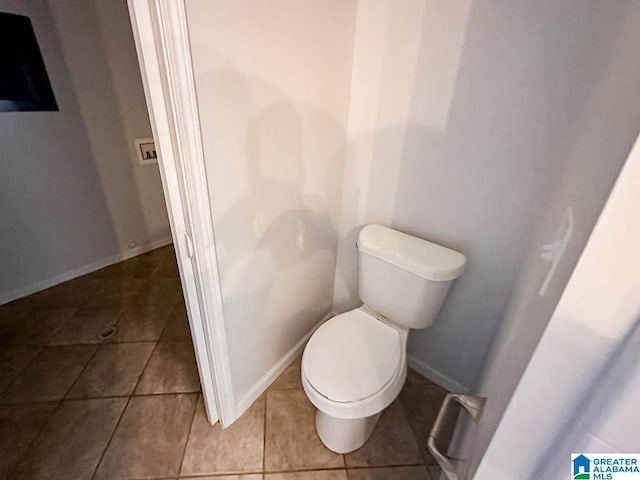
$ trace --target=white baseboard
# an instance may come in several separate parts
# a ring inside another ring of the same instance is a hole
[[[327,314],[301,339],[263,376],[245,396],[241,398],[236,407],[238,414],[238,419],[286,369],[293,361],[297,355],[301,353],[308,340],[318,327],[327,320],[335,315],[334,311]]]
[[[172,243],[172,236],[167,236],[144,245],[137,246],[126,251],[100,260],[92,263],[63,273],[18,289],[8,293],[0,295],[0,305],[7,303],[12,301],[43,290],[72,279],[95,271],[118,262],[137,256],[149,251],[168,245]]]
[[[437,370],[410,354],[407,354],[407,365],[431,381],[451,392],[460,393],[467,393],[469,389],[463,385]]]
[[[296,357],[297,355],[301,353],[308,340],[318,327],[330,318],[336,315],[334,311],[325,316],[301,339],[270,369],[264,375],[254,386],[250,391],[241,398],[236,406],[239,418],[286,369]],[[414,356],[409,354],[407,357],[407,365],[428,379],[449,391],[459,393],[466,393],[469,389],[458,382],[443,374]]]

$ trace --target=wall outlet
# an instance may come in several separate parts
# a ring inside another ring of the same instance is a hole
[[[156,163],[158,158],[154,140],[153,138],[148,138],[144,139],[139,139],[135,140],[137,156],[140,164],[144,165]]]

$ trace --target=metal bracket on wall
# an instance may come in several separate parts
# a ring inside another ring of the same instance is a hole
[[[441,435],[454,402],[459,404],[472,418],[476,422],[478,421],[482,412],[486,399],[482,397],[459,394],[449,393],[445,398],[429,435],[428,442],[428,449],[439,465],[448,480],[461,480],[456,465],[463,461],[462,460],[447,456],[438,450],[436,442]]]
[[[573,208],[567,208],[565,216],[556,236],[556,240],[549,244],[545,244],[542,249],[541,258],[549,262],[548,271],[539,290],[539,295],[544,296],[558,265],[559,264],[574,231],[574,219]]]

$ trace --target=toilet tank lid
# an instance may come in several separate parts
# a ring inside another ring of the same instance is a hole
[[[447,281],[452,280],[460,276],[464,270],[466,258],[463,254],[451,249],[398,231],[378,224],[369,224],[362,228],[359,234],[357,244],[359,251],[389,263],[431,281]]]

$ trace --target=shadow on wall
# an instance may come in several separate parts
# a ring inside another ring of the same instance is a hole
[[[468,228],[460,228],[461,224],[479,225],[479,219],[469,217],[478,211],[482,216],[487,210],[481,203],[473,204],[473,210],[467,211],[461,208],[462,203],[472,203],[460,186],[466,182],[472,183],[473,169],[466,169],[462,162],[447,158],[446,153],[455,94],[460,74],[461,54],[468,25],[468,2],[434,11],[427,3],[411,5],[390,5],[385,17],[371,20],[370,26],[364,23],[357,35],[364,35],[381,44],[383,59],[372,71],[371,64],[377,64],[361,40],[362,50],[355,52],[353,81],[356,87],[362,84],[369,92],[368,97],[352,94],[350,115],[355,119],[350,134],[345,172],[340,247],[338,254],[334,303],[337,310],[344,311],[360,305],[358,294],[358,253],[355,245],[360,228],[370,222],[380,223],[458,250],[469,256],[469,264],[464,277],[456,282],[448,297],[439,320],[428,331],[440,346],[437,356],[446,363],[458,346],[455,339],[464,337],[443,316],[451,306],[464,305],[475,312],[483,308],[496,312],[491,298],[484,298],[467,287],[478,273],[478,258],[470,247],[473,243]],[[414,342],[413,353],[425,350],[421,342]],[[439,31],[442,23],[447,21],[451,31]],[[386,30],[371,27],[379,23],[385,25]],[[479,299],[485,306],[474,304]],[[440,329],[444,334],[434,335]]]
[[[208,45],[194,45],[199,57],[213,58],[221,68],[205,72],[198,79],[203,131],[227,318],[232,345],[233,368],[244,369],[242,352],[262,350],[261,363],[273,366],[330,306],[330,283],[341,284],[346,295],[336,287],[335,308],[343,311],[358,305],[356,234],[365,223],[379,222],[462,251],[470,259],[465,275],[455,283],[437,322],[428,330],[412,332],[408,351],[429,368],[462,388],[473,386],[519,273],[529,240],[566,160],[558,154],[560,142],[570,141],[576,107],[590,84],[578,81],[585,72],[580,61],[568,68],[566,58],[575,59],[577,35],[566,30],[567,13],[557,20],[551,10],[542,16],[539,6],[520,5],[497,16],[490,2],[476,1],[470,10],[454,11],[457,33],[443,52],[433,46],[431,11],[426,8],[409,25],[416,30],[407,36],[403,11],[384,11],[374,22],[369,31],[385,58],[358,58],[364,52],[355,51],[349,118],[358,123],[346,140],[344,128],[328,113],[301,101],[261,78],[248,74]],[[261,376],[245,370],[234,378],[251,378],[237,387],[241,393]],[[442,80],[434,79],[441,65],[449,72]],[[320,239],[312,248],[302,247],[312,237]],[[430,103],[441,95],[446,101]]]
[[[474,1],[467,19],[464,12],[455,18],[462,38],[459,57],[450,52],[455,65],[445,63],[451,74],[446,83],[434,82],[442,58],[433,52],[429,12],[425,9],[420,26],[421,34],[415,56],[402,63],[395,58],[404,55],[390,38],[381,40],[385,62],[379,71],[370,72],[368,63],[360,64],[356,50],[354,80],[378,87],[366,102],[353,104],[361,97],[352,95],[352,118],[372,115],[371,124],[386,126],[350,137],[346,162],[341,228],[341,247],[338,253],[335,302],[338,310],[353,308],[359,303],[357,292],[357,251],[354,244],[359,230],[366,223],[379,222],[456,249],[468,255],[467,271],[454,285],[436,323],[428,329],[411,333],[408,352],[427,367],[464,387],[474,386],[490,343],[521,272],[530,240],[543,218],[549,217],[549,199],[560,193],[561,213],[566,207],[564,195],[568,190],[583,190],[578,197],[613,180],[619,168],[604,166],[600,160],[608,155],[595,124],[607,117],[591,110],[591,99],[609,73],[608,63],[618,30],[616,13],[608,14],[602,36],[593,31],[596,5],[577,9],[575,4],[550,7],[525,3],[495,15],[496,7],[481,0]],[[451,90],[451,101],[431,107],[431,100]],[[621,142],[609,128],[612,153],[614,144],[628,148],[633,138]],[[580,137],[588,138],[579,156],[573,153]],[[554,215],[550,219],[551,239],[561,218]],[[576,203],[599,204],[600,194]],[[403,80],[400,75],[412,75],[411,81]],[[568,178],[569,188],[558,183]],[[380,29],[366,32],[375,37]]]
[[[393,221],[396,217],[393,213],[400,198],[406,199],[413,208],[420,208],[417,197],[408,195],[404,188],[403,172],[398,168],[401,164],[396,157],[392,157],[386,154],[389,145],[404,143],[406,137],[416,139],[420,142],[421,150],[419,155],[420,167],[427,175],[414,171],[409,181],[415,182],[422,189],[427,188],[430,163],[439,161],[434,152],[439,149],[442,142],[443,132],[423,125],[409,124],[382,129],[350,139],[348,150],[357,151],[361,146],[374,145],[371,163],[365,176],[362,171],[348,169],[350,177],[345,177],[344,184],[349,186],[344,193],[344,200],[347,205],[355,205],[365,220],[349,228],[340,237],[340,243],[345,246],[346,252],[337,264],[336,281],[344,287],[336,306],[341,312],[357,307],[361,303],[358,296],[358,251],[356,245],[359,232],[368,223],[379,223],[397,228],[407,233],[421,236],[421,232],[415,232],[416,228],[411,228],[395,225]],[[432,234],[427,236],[431,240],[456,249],[457,245],[451,238],[437,238]],[[414,223],[420,222],[420,218],[415,218]],[[436,230],[425,228],[427,232]]]
[[[344,131],[326,112],[288,98],[283,91],[266,81],[230,69],[211,72],[197,82],[207,87],[198,92],[201,104],[202,124],[216,134],[203,134],[225,316],[236,395],[241,398],[255,385],[271,366],[277,362],[331,309],[337,242],[337,231],[344,164]],[[216,98],[215,92],[224,92],[224,99]],[[215,109],[206,107],[209,101],[216,105]]]

